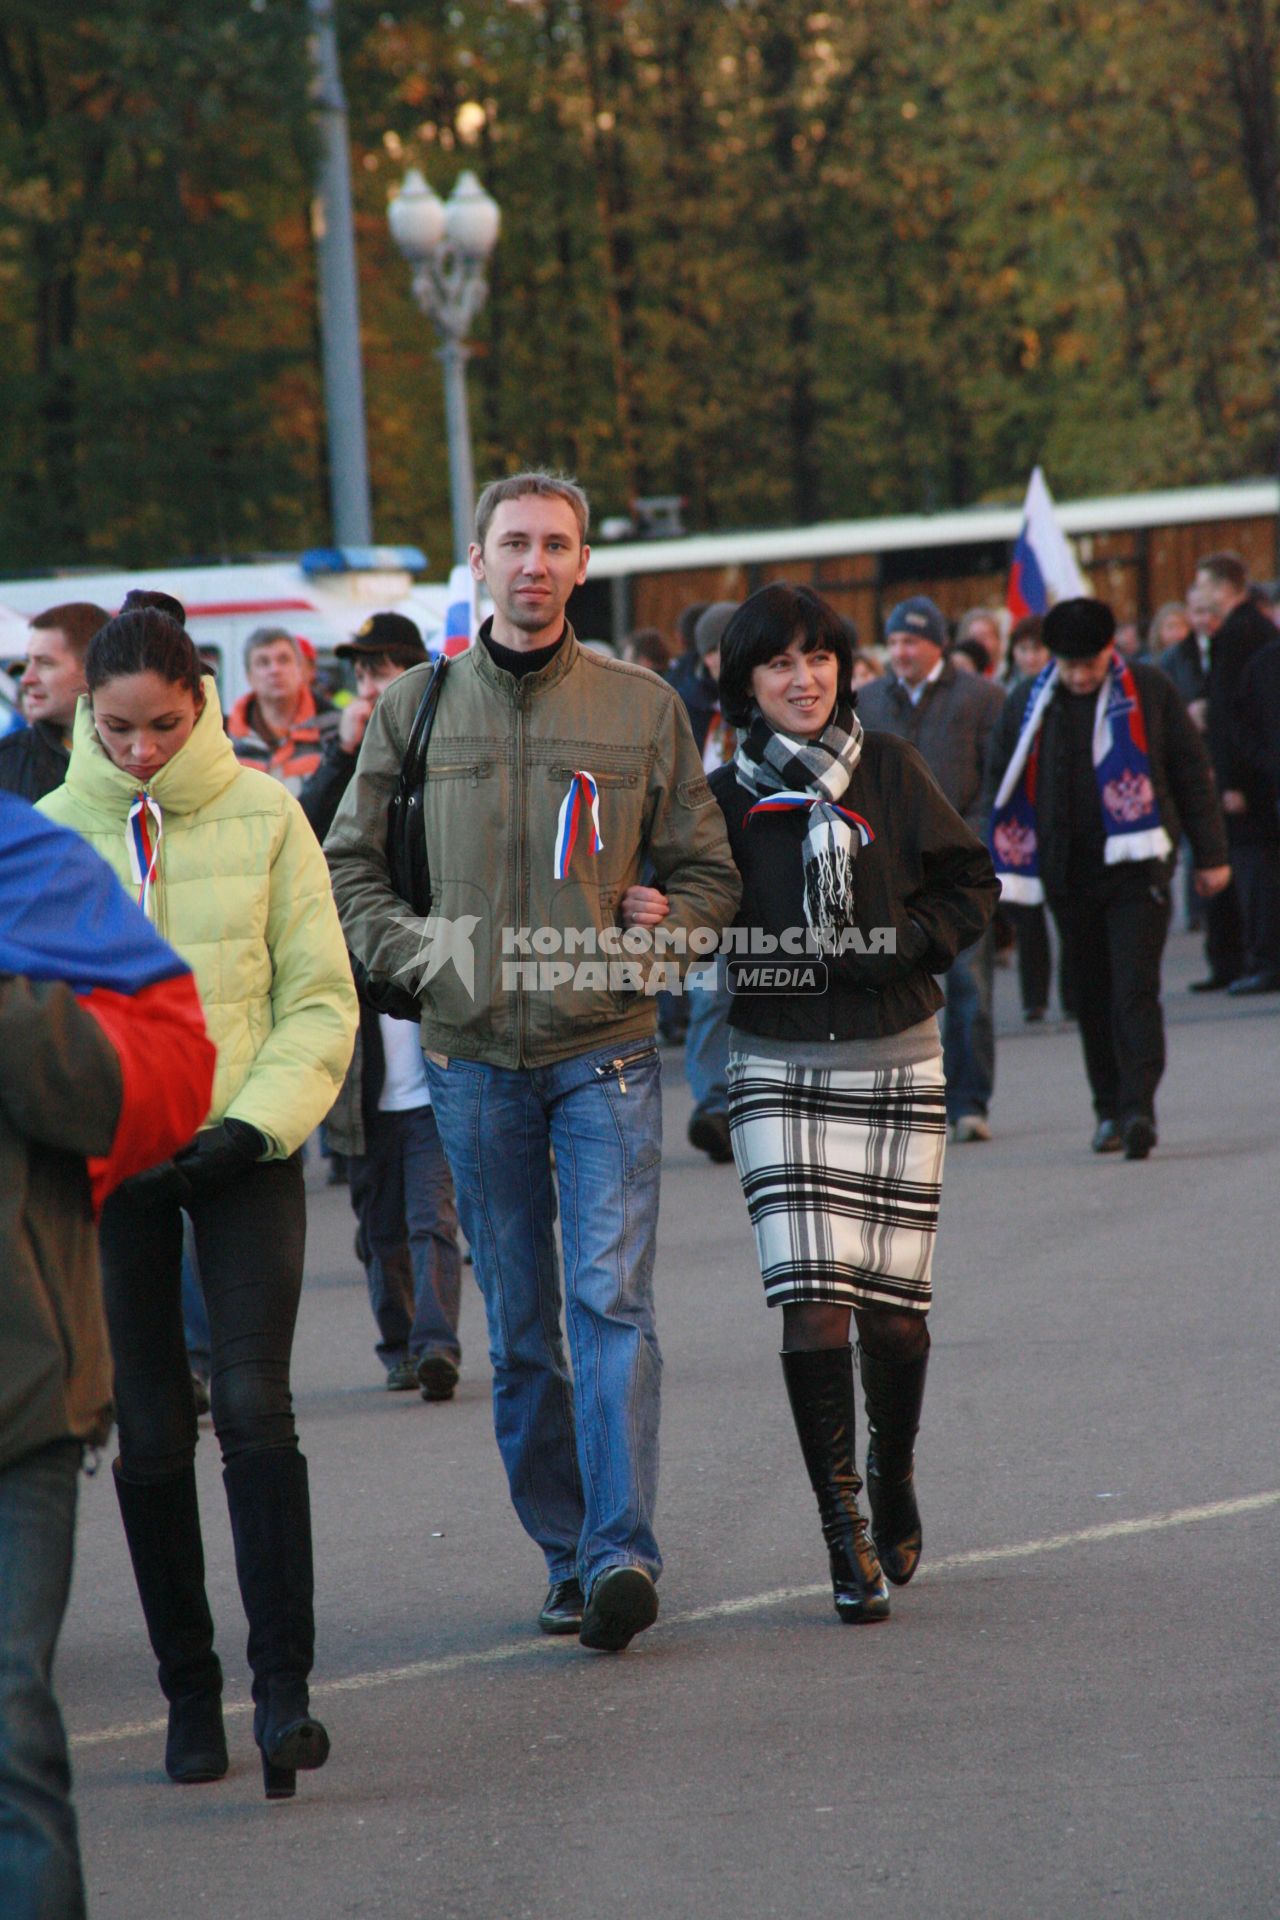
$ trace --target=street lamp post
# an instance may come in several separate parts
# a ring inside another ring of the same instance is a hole
[[[438,354],[443,366],[446,424],[450,470],[454,564],[465,564],[473,525],[475,487],[465,384],[465,366],[470,354],[464,340],[487,295],[486,268],[499,234],[500,209],[469,170],[460,175],[447,202],[441,202],[418,169],[411,169],[389,204],[388,219],[393,240],[412,268],[412,290],[420,309],[432,319],[442,339]]]

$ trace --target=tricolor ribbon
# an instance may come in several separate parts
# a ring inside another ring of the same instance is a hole
[[[554,877],[558,880],[566,879],[570,862],[581,830],[589,823],[590,835],[586,850],[594,856],[604,850],[599,821],[599,800],[597,784],[590,772],[579,770],[574,772],[567,792],[559,810],[554,861]]]
[[[139,792],[130,808],[127,820],[126,837],[132,881],[138,889],[137,898],[138,904],[146,913],[157,865],[162,834],[162,816],[160,806],[145,792]]]
[[[745,818],[749,819],[758,813],[804,809],[808,810],[820,805],[832,813],[838,814],[855,829],[864,848],[875,840],[874,831],[864,817],[849,809],[810,793],[790,791],[779,791],[758,802],[750,808]]]

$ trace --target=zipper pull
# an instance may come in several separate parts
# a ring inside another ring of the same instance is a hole
[[[612,1063],[617,1071],[619,1088],[620,1091],[624,1096],[627,1092],[627,1088],[623,1070],[625,1062],[619,1058]]]

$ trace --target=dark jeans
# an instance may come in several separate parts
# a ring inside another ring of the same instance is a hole
[[[1280,847],[1274,844],[1247,844],[1233,846],[1230,853],[1243,928],[1244,968],[1246,972],[1280,972]]]
[[[1105,876],[1097,886],[1049,901],[1062,942],[1063,962],[1071,977],[1087,1072],[1097,1117],[1122,1120],[1133,1114],[1153,1118],[1155,1093],[1165,1066],[1164,1024],[1160,997],[1162,957],[1170,920],[1170,895],[1167,885],[1140,886],[1126,876]]]
[[[366,1154],[348,1156],[348,1179],[359,1228],[371,1306],[379,1333],[376,1353],[388,1369],[405,1358],[440,1352],[457,1363],[461,1356],[457,1333],[461,1286],[461,1262],[457,1242],[458,1222],[452,1180],[432,1107],[427,1105],[401,1112],[374,1112],[366,1129]]]
[[[213,1420],[224,1461],[255,1451],[297,1444],[288,1372],[300,1293],[305,1245],[305,1203],[300,1156],[254,1165],[200,1183],[188,1202],[211,1333],[211,1396]],[[100,1228],[105,1303],[115,1365],[121,1472],[129,1481],[154,1482],[177,1476],[193,1458],[197,1432],[181,1307],[182,1213],[178,1200],[128,1183],[106,1202]]]
[[[1233,980],[1245,971],[1244,934],[1238,890],[1234,878],[1225,889],[1202,903],[1206,959],[1210,975],[1216,979]]]
[[[47,1445],[0,1469],[0,1912],[6,1920],[83,1920],[85,1905],[66,1736],[51,1680],[53,1659],[69,1596],[81,1445],[72,1439]]]
[[[994,937],[990,926],[975,944],[961,953],[941,980],[945,1001],[942,1029],[947,1118],[953,1122],[967,1115],[987,1116],[993,1091],[995,1072],[995,1040],[992,1013],[994,955]]]
[[[1002,908],[1010,917],[1015,930],[1021,1003],[1024,1011],[1047,1010],[1049,1005],[1052,973],[1052,962],[1047,913],[1044,905],[1008,904]],[[1060,953],[1059,958],[1059,998],[1063,1015],[1074,1018],[1074,1003],[1068,975]]]

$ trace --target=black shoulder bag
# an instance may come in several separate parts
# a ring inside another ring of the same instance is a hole
[[[424,918],[431,912],[432,890],[428,851],[423,824],[423,794],[428,746],[449,657],[439,656],[413,720],[395,792],[388,803],[385,850],[390,885],[416,916]],[[353,974],[360,995],[376,1012],[418,1023],[421,1009],[416,995],[399,982],[370,974],[352,955]]]

